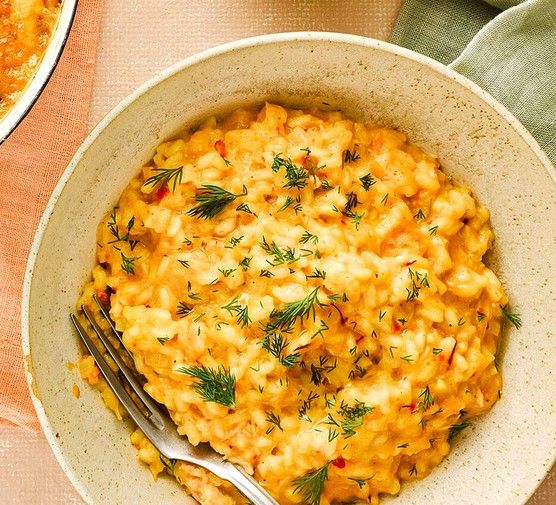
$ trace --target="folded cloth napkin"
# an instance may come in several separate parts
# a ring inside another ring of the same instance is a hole
[[[406,0],[402,6],[397,22],[391,37],[391,42],[422,53],[438,60],[471,79],[506,106],[524,125],[536,139],[556,166],[556,0],[490,0],[486,3],[480,0]]]
[[[24,377],[20,333],[20,303],[24,270],[29,249],[39,219],[53,188],[87,131],[88,114],[102,9],[102,0],[80,2],[69,39],[59,64],[39,101],[16,131],[0,147],[0,185],[2,192],[0,203],[0,419],[29,428],[39,427],[30,399]]]

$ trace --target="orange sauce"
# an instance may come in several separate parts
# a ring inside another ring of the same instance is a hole
[[[59,11],[60,0],[0,0],[0,118],[8,112],[25,88],[37,70],[55,25]]]

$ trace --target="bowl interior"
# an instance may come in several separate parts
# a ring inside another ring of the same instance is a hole
[[[381,42],[356,37],[326,34],[286,34],[237,43],[186,60],[140,90],[105,119],[80,149],[56,190],[39,229],[30,260],[23,311],[24,345],[32,390],[43,427],[57,455],[76,487],[90,503],[132,504],[150,502],[172,504],[190,503],[180,488],[167,478],[154,484],[146,467],[135,462],[135,451],[129,443],[129,428],[104,408],[100,396],[85,385],[66,365],[82,354],[68,317],[93,264],[96,225],[143,163],[151,157],[155,146],[186,126],[194,126],[201,118],[245,105],[272,99],[285,104],[341,109],[353,117],[388,125],[408,133],[411,140],[438,155],[446,172],[471,187],[480,201],[489,206],[497,239],[489,261],[506,286],[514,307],[522,313],[523,328],[506,332],[503,357],[504,390],[501,401],[460,438],[451,454],[427,479],[403,487],[400,497],[388,498],[387,504],[451,503],[456,495],[460,505],[524,503],[551,465],[556,453],[556,390],[552,386],[556,360],[553,341],[555,289],[556,190],[553,169],[521,127],[490,98],[456,74],[424,57]],[[70,394],[73,382],[82,387],[79,400]]]

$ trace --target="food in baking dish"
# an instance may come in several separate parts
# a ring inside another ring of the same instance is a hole
[[[95,292],[107,304],[151,396],[167,407],[182,434],[194,444],[206,441],[227,458],[251,472],[283,504],[377,503],[381,494],[398,494],[402,481],[424,478],[446,455],[455,436],[470,425],[470,419],[491,408],[500,396],[502,382],[495,359],[503,314],[517,325],[520,317],[510,311],[499,279],[481,260],[493,241],[488,210],[477,202],[469,189],[442,173],[437,159],[409,142],[403,133],[376,125],[354,122],[338,112],[292,110],[268,103],[260,109],[238,109],[221,120],[210,118],[196,130],[159,145],[153,158],[131,182],[97,229],[97,263],[79,301],[94,309],[91,299]],[[230,486],[193,465],[165,462],[138,430],[131,439],[154,476],[167,469],[203,504],[228,504],[241,502]],[[101,378],[91,356],[80,361],[81,375],[100,388],[107,404],[121,417],[122,409]]]
[[[56,23],[60,7],[60,0],[0,0],[0,119],[8,112],[33,76],[39,65]]]

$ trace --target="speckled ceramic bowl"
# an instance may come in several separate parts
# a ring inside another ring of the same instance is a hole
[[[505,383],[501,402],[463,434],[447,459],[425,480],[404,486],[399,497],[385,499],[385,504],[424,505],[513,505],[525,503],[552,464],[556,454],[556,406],[555,291],[556,186],[554,169],[535,141],[506,109],[468,80],[426,57],[382,42],[354,36],[320,33],[277,34],[241,41],[212,49],[175,65],[139,89],[111,112],[85,141],[62,176],[40,223],[28,263],[23,303],[23,344],[31,392],[43,428],[62,467],[87,502],[96,504],[191,503],[174,481],[163,478],[155,483],[146,468],[135,461],[135,451],[129,443],[129,426],[116,420],[104,406],[98,394],[82,384],[75,371],[68,370],[66,363],[76,361],[81,351],[68,317],[93,264],[96,225],[143,163],[150,158],[156,145],[187,125],[195,125],[201,118],[249,103],[273,100],[288,104],[341,109],[356,118],[379,122],[406,131],[413,142],[438,155],[446,172],[473,188],[478,198],[490,208],[497,239],[489,261],[503,281],[514,305],[523,315],[523,328],[506,333],[500,356]],[[70,393],[73,382],[82,386],[79,400]]]

